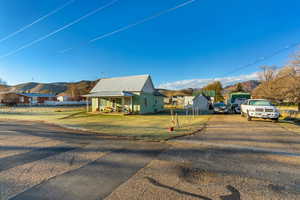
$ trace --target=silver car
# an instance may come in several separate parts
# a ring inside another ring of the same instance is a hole
[[[230,111],[229,110],[226,104],[222,102],[218,103],[215,103],[213,106],[214,113],[222,113],[226,114]]]

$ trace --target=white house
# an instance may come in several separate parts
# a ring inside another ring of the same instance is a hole
[[[150,75],[140,75],[136,76],[120,77],[108,78],[104,78],[99,80],[95,87],[91,90],[90,94],[84,96],[92,100],[92,112],[102,112],[106,113],[109,112],[130,113],[145,114],[150,113],[154,113],[159,112],[164,110],[164,95],[160,94],[155,88]]]
[[[59,102],[63,102],[70,101],[71,97],[64,93],[59,94],[57,95],[57,99]]]
[[[184,96],[172,96],[171,98],[172,100],[171,101],[173,105],[183,105],[184,103]]]
[[[192,108],[200,111],[201,112],[205,111],[209,111],[209,107],[210,103],[209,98],[201,94],[200,94],[195,97],[194,97],[193,101]]]
[[[189,106],[193,105],[193,101],[195,97],[196,96],[185,96],[182,98],[184,98],[183,102],[184,100],[183,104],[184,102],[184,106]]]
[[[200,94],[196,96],[187,96],[185,99],[185,103],[184,101],[185,108],[189,109],[193,109],[201,111],[207,111],[209,110],[209,106],[211,102],[210,103],[210,98],[205,96],[201,94]]]

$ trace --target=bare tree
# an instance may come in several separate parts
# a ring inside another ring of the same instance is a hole
[[[73,83],[69,85],[70,95],[71,93],[71,99],[75,101],[79,100],[80,98],[80,92],[76,83]]]
[[[271,100],[277,102],[287,102],[294,103],[298,105],[298,109],[300,110],[300,76],[296,61],[295,63],[293,60],[290,64],[284,67],[279,70],[274,69],[276,68],[263,67],[262,78],[262,84],[256,88],[253,92],[253,96],[257,98],[263,98]]]
[[[13,93],[6,92],[8,93],[1,93],[0,96],[0,103],[3,104],[10,106],[14,106],[18,104],[19,102],[19,96],[17,94]]]
[[[300,68],[300,51],[293,56],[293,60],[289,63],[289,65],[295,67],[298,71]]]
[[[261,81],[266,82],[272,81],[275,78],[276,74],[276,67],[274,66],[261,66],[262,71],[259,75],[259,76],[261,80]]]
[[[215,100],[216,102],[223,101],[224,101],[224,97],[222,95],[223,87],[221,82],[220,81],[216,81],[207,85],[202,88],[202,91],[214,91],[215,93]]]

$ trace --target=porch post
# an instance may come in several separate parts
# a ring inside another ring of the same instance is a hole
[[[123,96],[122,98],[122,112],[124,113],[125,110],[124,105],[124,100],[125,100]]]
[[[89,108],[88,97],[86,97],[86,108],[87,112],[89,112]]]
[[[98,101],[98,108],[99,112],[100,112],[102,104],[101,106],[101,98],[99,96]]]
[[[134,112],[133,101],[133,96],[131,96],[131,112],[133,113]]]

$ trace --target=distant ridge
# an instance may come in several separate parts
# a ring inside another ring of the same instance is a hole
[[[200,88],[189,88],[187,89],[177,90],[159,89],[159,92],[169,97],[174,96],[189,96],[193,95],[193,93],[198,91],[202,89]],[[245,91],[246,92],[250,92],[250,93],[262,82],[255,80],[248,80],[250,81],[239,82],[242,86]],[[231,92],[235,90],[238,83],[235,84],[226,86],[225,85],[223,93],[226,94]]]
[[[48,93],[57,95],[58,94],[70,95],[71,97],[74,92],[74,88],[76,88],[76,94],[83,95],[89,93],[92,88],[94,87],[98,80],[92,81],[83,80],[78,82],[70,83],[66,82],[44,83],[29,82],[12,86],[0,85],[0,92],[4,92],[8,91],[19,92],[42,93]],[[176,90],[158,89],[158,91],[168,97],[173,96],[191,96],[196,91],[198,91],[202,88],[186,88],[188,89]],[[249,80],[251,81],[240,82],[242,85],[244,90],[248,92],[252,92],[260,83],[260,81],[254,80]],[[236,88],[237,82],[236,84],[227,86],[224,89],[224,93],[228,93],[232,91]]]
[[[73,91],[72,92],[72,88],[76,88],[76,93],[79,93],[80,95],[87,94],[94,86],[97,82],[98,81],[81,81],[79,82],[69,83],[65,82],[49,83],[42,83],[30,82],[16,85],[12,86],[0,85],[0,92],[12,91],[13,92],[24,92],[37,93],[41,93],[45,94],[48,93],[57,95],[58,94],[63,93],[67,95],[72,95]]]
[[[240,82],[240,83],[242,86],[245,92],[250,92],[250,93],[259,85],[260,85],[261,82],[257,80],[250,80],[248,81]],[[235,90],[238,83],[235,83],[237,84],[227,86],[224,88],[224,92],[227,93],[231,92]]]

